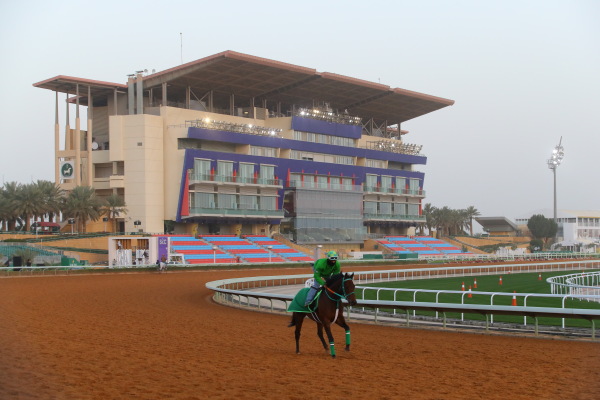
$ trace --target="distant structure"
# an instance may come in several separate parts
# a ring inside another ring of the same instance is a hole
[[[518,236],[519,232],[517,225],[505,217],[475,217],[474,219],[480,224],[485,232],[492,236]]]
[[[369,233],[403,235],[424,221],[420,207],[424,196],[424,173],[415,168],[427,162],[420,145],[405,142],[401,123],[454,104],[451,100],[231,51],[226,51],[146,76],[145,70],[130,74],[126,85],[60,75],[33,85],[55,92],[55,181],[68,191],[79,185],[90,185],[103,197],[114,193],[123,196],[130,212],[118,221],[119,231],[163,232],[164,221],[174,221],[175,234],[282,234],[299,243],[360,243]],[[67,102],[65,120],[59,119],[59,93]],[[80,109],[87,106],[87,130],[81,130]],[[74,126],[70,110],[75,109]]]
[[[568,246],[578,243],[588,244],[600,242],[600,211],[590,210],[563,210],[559,209],[557,212],[558,236],[561,244]],[[528,221],[531,216],[540,214],[550,219],[554,219],[554,211],[550,209],[540,209],[524,215],[516,219],[516,223],[520,226],[522,225],[526,226]]]

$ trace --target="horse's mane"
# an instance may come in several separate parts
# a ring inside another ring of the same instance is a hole
[[[330,286],[338,280],[340,280],[343,276],[345,274],[341,273],[339,273],[329,277],[326,281],[326,285],[329,286]]]

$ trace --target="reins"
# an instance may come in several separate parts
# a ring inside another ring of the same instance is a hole
[[[345,291],[345,287],[344,283],[347,281],[353,279],[351,278],[343,278],[342,276],[342,281],[341,285],[342,293],[338,293],[338,292],[325,285],[324,288],[326,289],[326,293],[329,299],[338,302],[342,299],[348,300],[347,297],[353,294],[354,294],[354,292],[346,294]],[[338,298],[333,298],[328,294],[330,293],[333,295],[340,297]]]

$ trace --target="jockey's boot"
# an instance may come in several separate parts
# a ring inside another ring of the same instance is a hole
[[[317,290],[318,289],[314,287],[310,287],[309,291],[308,291],[304,306],[307,307],[311,304],[316,294]]]

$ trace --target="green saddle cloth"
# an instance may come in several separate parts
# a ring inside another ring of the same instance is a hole
[[[293,300],[290,304],[287,310],[289,312],[299,312],[310,313],[314,311],[317,307],[317,301],[322,291],[318,291],[312,303],[308,307],[304,306],[309,289],[310,288],[302,288],[296,295]]]

